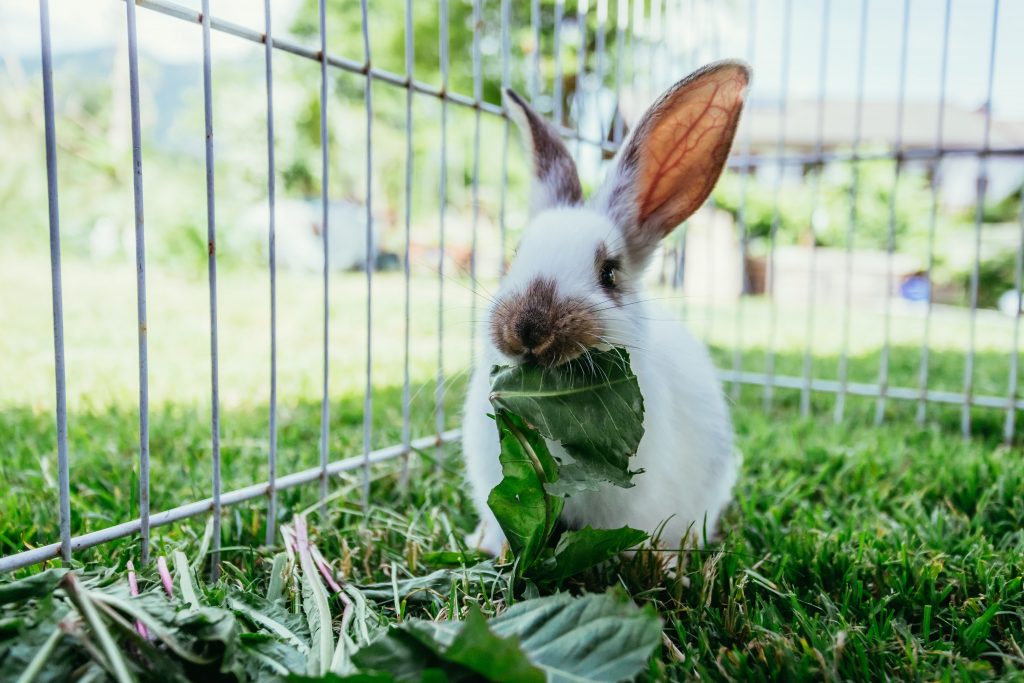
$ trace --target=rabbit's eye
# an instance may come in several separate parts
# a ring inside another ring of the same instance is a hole
[[[614,260],[610,259],[604,261],[601,265],[599,276],[601,286],[606,289],[615,289],[617,282],[618,263]]]

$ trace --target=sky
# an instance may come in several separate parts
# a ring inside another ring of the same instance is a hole
[[[822,36],[828,40],[826,96],[847,99],[856,98],[861,39],[865,45],[864,82],[865,99],[896,99],[899,91],[901,53],[904,43],[904,13],[906,0],[867,0],[867,31],[862,35],[863,0],[831,0],[826,32],[822,32],[824,3],[820,0],[759,0],[756,4],[757,43],[754,63],[761,93],[770,96],[779,94],[785,48],[788,52],[790,97],[817,98],[821,73]],[[951,0],[947,84],[948,100],[974,109],[985,102],[992,39],[994,0]],[[947,0],[909,0],[909,19],[906,37],[907,52],[906,93],[908,100],[937,101],[939,93],[943,36]],[[995,117],[1024,120],[1024,88],[1020,87],[1024,61],[1024,3],[1017,0],[999,1],[992,106]],[[791,41],[783,45],[785,3],[791,3]]]
[[[753,63],[755,72],[753,96],[763,101],[779,100],[784,90],[790,98],[816,99],[819,91],[822,39],[827,40],[826,96],[849,100],[856,98],[863,8],[867,4],[863,93],[867,99],[896,99],[899,89],[905,3],[909,3],[906,88],[908,100],[938,100],[943,30],[947,0],[828,0],[828,23],[823,22],[824,0],[673,0],[672,21],[663,24],[676,27],[681,40],[710,47],[700,53],[704,59],[727,56],[742,57]],[[948,0],[951,10],[947,88],[949,101],[975,109],[985,102],[995,2],[999,2],[992,106],[996,118],[1024,120],[1024,87],[1020,87],[1024,58],[1024,4],[1019,0]],[[111,45],[124,34],[124,4],[119,0],[51,0],[53,47],[58,54]],[[184,22],[172,21],[142,7],[137,11],[142,52],[162,61],[183,63],[199,60],[194,29]],[[37,58],[39,50],[38,4],[33,2],[8,0],[0,4],[0,57]],[[210,0],[214,16],[257,28],[262,26],[262,0]],[[299,0],[272,0],[275,26],[287,26]],[[241,55],[248,48],[239,40],[214,40],[215,58]],[[180,0],[181,5],[197,10],[200,0]],[[755,28],[755,54],[749,53],[751,27]],[[788,63],[788,88],[783,89],[783,67]],[[788,4],[789,40],[784,38]],[[361,43],[353,40],[353,49],[361,53]],[[590,2],[591,13],[598,7]]]

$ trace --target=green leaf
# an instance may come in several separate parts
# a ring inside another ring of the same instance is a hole
[[[68,570],[64,568],[53,568],[16,581],[0,584],[0,606],[15,603],[34,598],[39,598],[50,595],[57,587]]]
[[[397,679],[389,673],[359,673],[343,676],[333,673],[329,673],[318,677],[293,674],[284,679],[289,683],[394,683]],[[428,681],[430,679],[422,679]],[[447,679],[439,679],[443,681]]]
[[[500,638],[489,629],[487,620],[475,606],[471,606],[466,620],[454,622],[437,622],[425,620],[413,620],[392,628],[384,637],[357,653],[355,660],[361,667],[389,673],[400,681],[420,681],[429,670],[442,673],[447,681],[482,680],[504,683],[542,683],[545,679],[544,673],[530,662],[520,647],[516,637]]]
[[[244,675],[244,667],[238,656],[240,628],[234,614],[227,610],[214,607],[202,607],[198,610],[192,609],[180,611],[175,621],[177,635],[185,635],[194,640],[193,647],[206,656],[220,663],[219,669],[221,673],[232,674],[240,680]]]
[[[621,553],[638,545],[648,538],[648,533],[625,526],[618,529],[595,529],[588,526],[580,530],[566,532],[562,534],[552,556],[536,567],[532,574],[534,578],[559,581],[615,557]]]
[[[588,594],[578,598],[564,594],[520,602],[501,615],[486,621],[476,609],[471,609],[464,622],[411,621],[392,627],[387,634],[356,654],[354,660],[362,668],[392,675],[397,681],[417,681],[441,674],[451,681],[616,681],[633,679],[643,670],[650,655],[661,641],[661,622],[650,609],[641,610],[620,594]]]
[[[544,437],[561,443],[574,461],[561,464],[557,483],[552,480],[546,487],[548,492],[563,495],[587,489],[596,490],[603,481],[623,487],[632,487],[632,475],[639,473],[629,470],[629,460],[636,452],[643,434],[644,403],[637,380],[630,367],[628,352],[617,347],[606,351],[593,353],[554,369],[529,365],[495,366],[491,371],[492,392],[489,398],[496,411],[507,411],[521,417]]]
[[[589,594],[577,598],[565,593],[518,603],[490,621],[491,630],[500,637],[520,637],[521,646],[529,658],[546,672],[548,682],[631,680],[643,671],[652,652],[658,647],[661,637],[661,621],[651,608],[640,609],[621,593],[611,592],[603,594]]]
[[[304,654],[308,653],[308,634],[304,628],[300,629],[294,618],[279,605],[265,600],[256,594],[237,590],[227,600],[228,607],[238,615],[243,617],[255,626],[293,646]]]
[[[563,499],[547,494],[543,486],[548,482],[557,480],[557,466],[543,438],[527,428],[520,418],[500,410],[495,417],[501,437],[500,460],[504,479],[489,493],[488,502],[519,561],[520,573],[532,565],[540,555],[564,505]]]
[[[489,627],[486,619],[475,605],[471,605],[466,618],[456,629],[449,628],[454,622],[438,622],[424,621],[412,622],[409,627],[410,632],[420,637],[424,645],[433,649],[448,662],[464,667],[489,680],[501,683],[543,683],[545,676],[541,670],[531,663],[521,648],[516,636],[502,638],[494,634]],[[442,650],[436,650],[436,644],[447,642]]]

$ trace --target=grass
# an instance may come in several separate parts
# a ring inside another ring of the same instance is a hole
[[[849,398],[844,423],[831,422],[832,396],[815,394],[810,418],[799,417],[798,392],[778,390],[771,412],[763,412],[760,388],[744,387],[732,406],[745,467],[719,541],[687,557],[678,581],[661,575],[648,553],[607,565],[565,585],[570,591],[597,590],[616,583],[663,616],[667,644],[649,670],[651,678],[769,680],[840,679],[1018,679],[1024,676],[1024,457],[1019,448],[1000,445],[1003,412],[977,409],[974,440],[959,439],[959,408],[931,406],[926,426],[913,424],[913,405],[889,403],[887,424],[873,428],[874,399]],[[76,534],[125,520],[136,508],[136,441],[132,269],[114,267],[103,273],[70,263],[66,276],[73,527]],[[327,519],[314,519],[321,549],[347,579],[358,584],[387,580],[393,566],[400,577],[426,574],[434,551],[454,550],[474,522],[453,445],[437,462],[433,451],[411,458],[410,486],[400,489],[398,460],[373,469],[371,508],[361,509],[358,473],[335,479]],[[56,499],[49,322],[38,312],[49,303],[45,272],[31,262],[0,267],[0,287],[14,294],[0,338],[4,384],[0,392],[0,474],[10,487],[0,495],[0,554],[54,540]],[[150,295],[155,397],[151,416],[154,510],[209,495],[208,358],[204,283],[156,271]],[[221,279],[224,486],[237,487],[265,477],[267,414],[265,364],[265,277],[228,271]],[[290,276],[283,280],[280,472],[316,464],[319,424],[319,325],[316,277]],[[360,452],[362,440],[362,280],[357,276],[335,277],[332,340],[331,456]],[[400,281],[381,275],[375,312],[374,446],[392,443],[400,438],[401,368]],[[261,589],[273,549],[262,547],[266,507],[259,501],[225,512],[223,580]],[[436,348],[430,341],[437,312],[433,280],[417,279],[414,289],[413,435],[433,433]],[[470,297],[454,283],[448,289],[448,425],[456,426]],[[976,391],[1006,395],[1008,327],[996,319],[981,318]],[[964,321],[940,313],[936,323],[931,386],[957,390],[962,382]],[[893,383],[916,386],[918,321],[905,315],[894,322]],[[877,315],[857,313],[850,374],[871,381],[878,375]],[[493,613],[504,605],[470,586],[454,586],[445,603],[402,603],[403,614],[449,618],[472,602]],[[731,364],[732,312],[703,313],[690,306],[697,331],[708,334],[722,363]],[[743,368],[760,371],[764,360],[764,306],[752,302],[746,313]],[[799,374],[802,361],[802,317],[779,327],[777,370]],[[203,522],[197,520],[154,531],[154,552],[195,551]],[[835,315],[825,312],[816,331],[816,374],[835,376]],[[77,556],[86,565],[123,567],[137,552],[137,541],[127,538]],[[281,492],[281,520],[315,503],[315,486]],[[389,600],[381,611],[397,617]]]

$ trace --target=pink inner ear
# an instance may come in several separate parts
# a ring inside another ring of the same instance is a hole
[[[638,182],[640,223],[655,217],[660,228],[665,234],[699,208],[713,188],[724,166],[736,129],[747,83],[747,72],[738,65],[727,65],[699,75],[691,82],[684,84],[651,114],[651,127],[642,143]]]

